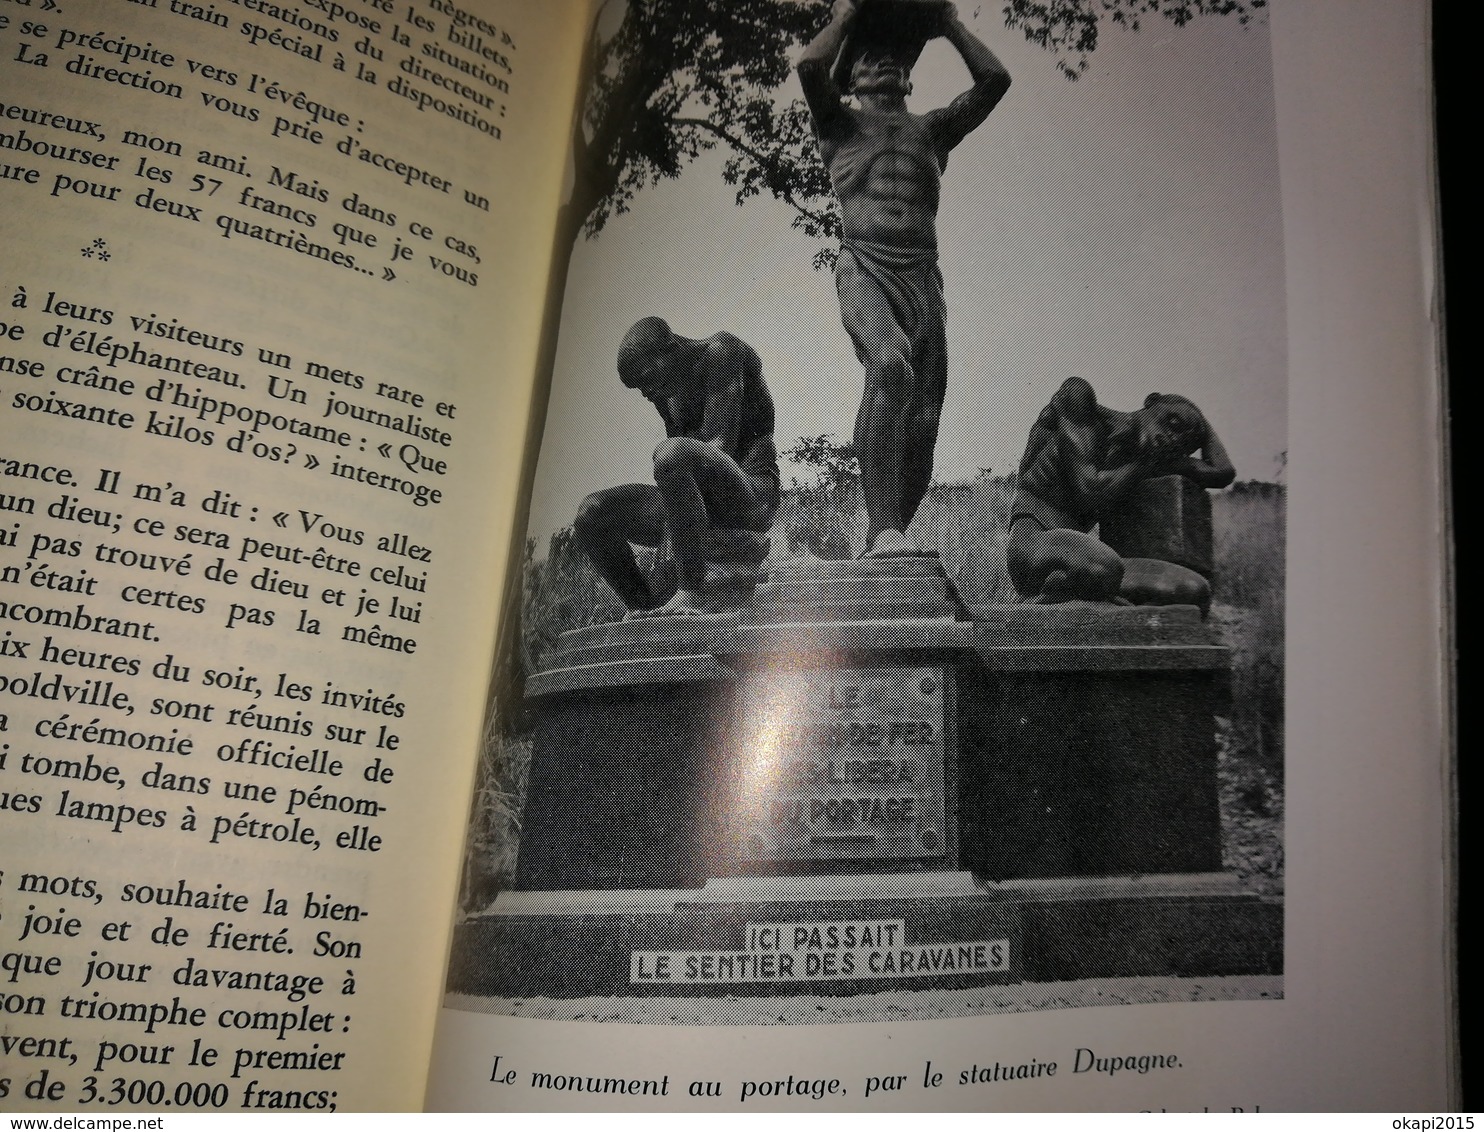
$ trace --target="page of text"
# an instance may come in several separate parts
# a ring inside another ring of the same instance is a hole
[[[0,1084],[0,1107],[246,1111],[411,1108],[420,1104],[509,528],[581,38],[578,5],[389,0],[312,3],[44,0],[0,7],[0,200],[6,236],[0,287]]]

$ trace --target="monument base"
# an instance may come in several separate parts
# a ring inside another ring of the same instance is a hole
[[[1193,607],[1132,608],[1087,604],[962,607],[935,559],[824,565],[841,575],[833,590],[810,573],[778,571],[748,615],[654,618],[591,627],[564,634],[545,669],[529,678],[534,747],[514,889],[540,891],[699,887],[708,876],[898,873],[964,869],[985,880],[1210,872],[1222,867],[1215,722],[1225,699],[1227,657]]]
[[[504,892],[490,912],[457,926],[449,992],[489,997],[834,996],[1122,977],[1214,977],[1282,974],[1282,904],[1242,893],[1226,874],[1107,877],[977,883],[969,874],[940,872],[846,877],[728,878],[709,881],[698,890]]]

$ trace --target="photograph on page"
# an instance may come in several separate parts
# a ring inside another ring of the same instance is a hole
[[[444,1003],[467,1012],[663,1024],[827,1023],[1284,996],[1284,592],[1288,377],[1282,225],[1268,16],[1259,4],[1192,19],[1012,3],[1003,11],[931,0],[838,0],[834,5],[633,3],[599,11],[552,277],[566,286],[519,585],[493,685]]]
[[[536,6],[509,0],[306,3],[38,0],[0,6],[0,771],[0,1110],[299,1112],[413,1109],[423,1098],[497,613],[498,577],[512,523],[551,230],[587,10],[579,0]]]

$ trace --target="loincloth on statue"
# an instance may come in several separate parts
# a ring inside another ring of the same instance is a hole
[[[898,325],[908,339],[910,351],[916,356],[927,348],[941,345],[946,317],[941,271],[938,266],[936,248],[906,248],[863,241],[842,239],[836,266],[837,289],[843,309],[851,300],[847,292],[853,284],[852,275],[862,276],[870,281],[886,300]]]
[[[732,524],[712,523],[716,526],[733,525],[763,531],[767,530],[781,502],[781,478],[776,451],[771,436],[757,439],[739,461],[739,466],[749,482],[757,511],[753,521]]]
[[[1097,522],[1097,516],[1075,515],[1034,493],[1023,480],[1012,500],[1008,529],[1013,531],[1016,523],[1022,519],[1032,520],[1045,532],[1066,530],[1089,534]]]
[[[1017,512],[1011,515],[1007,529],[1013,530],[1016,523],[1022,520],[1027,520],[1035,524],[1043,534],[1052,529],[1048,527],[1042,519],[1036,515],[1028,512]]]

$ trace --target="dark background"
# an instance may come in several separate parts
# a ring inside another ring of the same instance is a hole
[[[1470,184],[1470,160],[1478,134],[1476,60],[1469,57],[1478,50],[1480,25],[1477,5],[1457,0],[1433,0],[1436,117],[1438,140],[1445,312],[1446,373],[1450,427],[1460,408],[1470,403],[1466,388],[1478,361],[1478,346],[1466,329],[1472,321],[1472,281],[1462,262],[1466,246],[1472,245],[1474,185]],[[1457,964],[1463,1108],[1475,1112],[1484,1106],[1484,1086],[1467,1072],[1480,1041],[1480,977],[1476,964],[1469,962],[1484,934],[1472,912],[1480,895],[1478,863],[1484,838],[1469,832],[1468,817],[1481,777],[1477,762],[1468,756],[1479,729],[1477,718],[1460,711],[1456,719],[1457,800],[1460,838],[1456,894],[1458,919]],[[1469,704],[1477,667],[1470,663],[1470,644],[1461,631],[1474,600],[1464,588],[1453,595],[1457,683],[1455,704]],[[1466,514],[1463,500],[1477,488],[1477,474],[1456,445],[1450,449],[1448,465],[1454,518]]]

